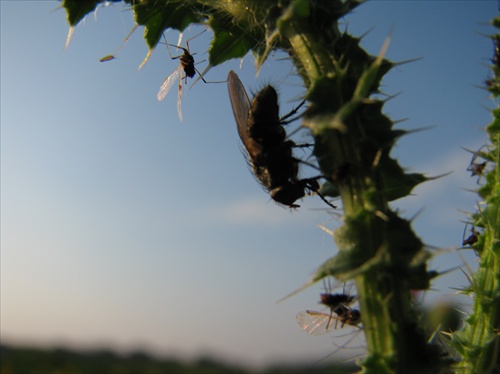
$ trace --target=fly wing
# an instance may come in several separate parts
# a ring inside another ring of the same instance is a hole
[[[228,75],[228,86],[229,94],[234,116],[237,123],[237,129],[240,137],[251,160],[254,160],[261,151],[261,146],[250,137],[248,126],[248,119],[251,106],[251,103],[244,87],[242,83],[235,72],[231,70]]]
[[[297,313],[296,320],[299,326],[305,331],[312,335],[318,336],[323,334],[329,331],[336,324],[330,323],[332,318],[336,318],[327,314],[309,310]]]
[[[157,95],[158,101],[162,101],[166,96],[169,91],[176,80],[178,78],[181,71],[181,67],[175,69],[163,82]]]
[[[182,78],[180,74],[179,76],[178,90],[177,109],[179,118],[181,123],[182,123],[183,119],[182,114]],[[176,70],[179,71],[180,71],[180,69]]]

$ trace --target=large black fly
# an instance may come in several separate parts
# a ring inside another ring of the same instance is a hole
[[[233,111],[237,124],[237,129],[244,146],[248,161],[257,179],[268,192],[273,200],[280,204],[293,208],[299,208],[295,201],[305,196],[306,190],[315,191],[329,206],[336,208],[318,193],[319,185],[317,181],[321,177],[298,179],[299,160],[293,156],[292,149],[297,146],[292,140],[286,140],[286,132],[283,125],[292,120],[286,120],[296,113],[297,108],[286,116],[280,118],[277,91],[270,85],[265,87],[250,101],[243,85],[234,71],[230,71],[228,75],[228,88]]]

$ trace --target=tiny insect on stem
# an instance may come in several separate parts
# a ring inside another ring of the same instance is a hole
[[[296,320],[298,324],[303,330],[312,335],[321,335],[326,333],[332,329],[337,329],[339,321],[341,329],[346,325],[359,327],[361,320],[361,314],[359,310],[349,306],[356,300],[356,296],[346,293],[345,288],[345,282],[342,293],[333,293],[330,278],[327,282],[323,280],[325,292],[320,294],[320,303],[329,308],[330,310],[329,314],[308,310],[300,312],[296,315]],[[331,322],[335,319],[335,323]]]
[[[478,158],[482,158],[481,153],[482,149],[488,146],[484,145],[480,148],[480,149],[475,152],[474,153],[469,164],[469,165],[466,170],[471,172],[471,177],[475,176],[479,176],[475,184],[479,184],[481,178],[486,167],[488,162],[487,160],[481,163],[476,161]]]
[[[326,292],[320,294],[320,303],[326,306],[330,309],[330,320],[335,312],[340,318],[342,323],[342,326],[349,321],[354,319],[354,317],[349,306],[355,301],[356,297],[345,292],[345,282],[342,294],[332,293],[332,287],[329,279],[327,283],[324,279],[323,284]],[[328,330],[329,322],[326,327]],[[337,325],[337,319],[336,322]]]
[[[467,244],[470,248],[471,247],[476,243],[478,242],[479,238],[480,232],[476,231],[475,227],[473,225],[470,231],[471,233],[469,237],[465,238],[465,234],[468,226],[470,225],[468,223],[464,228],[463,236],[462,241],[462,246],[466,246]]]

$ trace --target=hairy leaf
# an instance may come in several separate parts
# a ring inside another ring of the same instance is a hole
[[[245,56],[248,51],[255,49],[258,45],[258,39],[254,36],[241,28],[237,25],[222,17],[210,17],[209,24],[214,33],[214,36],[209,53],[209,62],[213,67],[233,58],[240,58]]]
[[[153,5],[146,1],[141,2],[134,6],[135,17],[137,24],[145,26],[144,37],[150,49],[153,49],[160,40],[165,29],[170,28],[176,29],[182,31],[192,23],[200,23],[203,19],[201,12],[195,8],[187,5],[183,2],[171,1],[162,3],[161,5],[155,4]]]

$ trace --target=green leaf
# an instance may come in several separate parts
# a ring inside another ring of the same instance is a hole
[[[191,6],[187,6],[184,2],[171,1],[160,4],[153,5],[148,2],[141,2],[134,6],[135,17],[137,24],[145,26],[144,37],[150,49],[153,49],[160,40],[165,29],[170,28],[176,29],[182,31],[192,23],[201,23],[203,19],[202,13]]]
[[[258,43],[258,39],[251,34],[246,32],[228,19],[221,17],[210,17],[209,24],[215,34],[209,52],[209,62],[213,67],[231,59],[244,57],[249,51],[257,48]]]
[[[289,5],[292,9],[292,13],[300,17],[304,18],[309,16],[311,11],[311,5],[309,1],[307,0],[295,0]]]
[[[67,19],[70,26],[75,26],[89,13],[95,10],[96,6],[102,1],[98,0],[87,0],[83,1],[79,0],[63,0],[63,6],[66,10],[67,14]]]
[[[380,164],[380,170],[383,180],[387,200],[392,201],[409,195],[415,186],[430,179],[422,174],[416,173],[406,174],[396,161],[388,157],[382,157]]]

